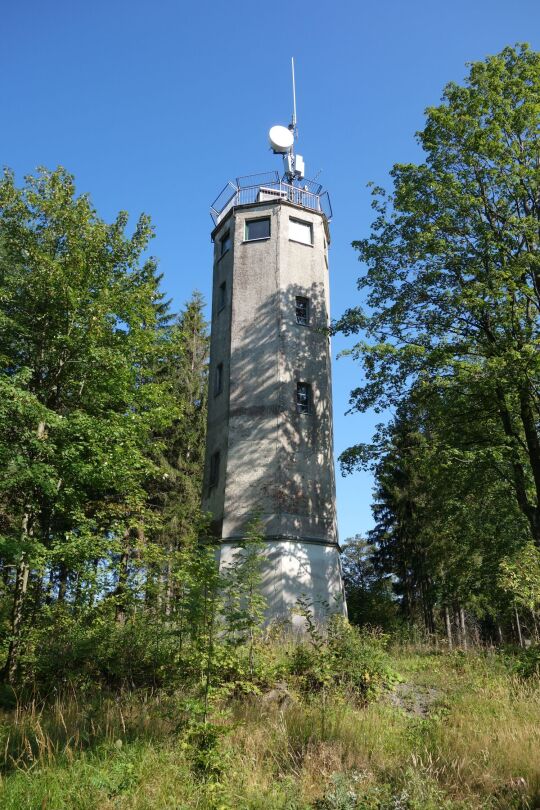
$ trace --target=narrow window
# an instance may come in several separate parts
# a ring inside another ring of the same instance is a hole
[[[309,414],[311,410],[311,384],[303,382],[298,382],[297,385],[296,399],[297,413]]]
[[[218,312],[222,310],[225,306],[226,302],[226,283],[227,282],[223,281],[219,288],[218,295]]]
[[[215,372],[214,387],[214,396],[218,395],[222,392],[223,388],[223,363],[219,363],[216,368]]]
[[[220,457],[220,452],[218,451],[213,453],[210,459],[209,490],[217,485],[219,479]]]
[[[310,314],[309,299],[306,297],[296,296],[295,300],[296,318],[296,322],[301,325],[308,326],[310,319]]]
[[[265,239],[270,237],[270,217],[252,220],[246,220],[245,225],[245,241],[251,241],[261,239]]]
[[[289,219],[289,238],[294,241],[309,245],[313,245],[313,232],[311,223],[300,221],[301,220]]]
[[[227,231],[220,240],[220,257],[230,250],[231,246],[231,242],[230,231]]]

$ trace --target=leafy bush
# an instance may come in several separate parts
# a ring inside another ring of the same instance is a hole
[[[540,677],[540,645],[536,644],[526,649],[520,650],[515,656],[513,664],[513,671],[519,676],[525,678]]]
[[[21,663],[21,680],[23,684],[31,685],[43,691],[60,686],[64,683],[100,682],[109,686],[127,686],[131,688],[174,682],[178,679],[178,638],[173,629],[158,621],[153,622],[136,614],[125,624],[112,622],[98,611],[89,619],[82,620],[65,610],[56,608],[41,625],[29,632],[25,653]]]
[[[316,810],[354,810],[358,807],[357,800],[357,794],[355,787],[354,780],[344,774],[334,773],[331,778],[331,783],[323,798],[316,802]]]
[[[386,649],[388,637],[380,632],[366,629],[362,630],[349,624],[342,617],[334,617],[329,626],[328,647],[333,660],[334,683],[343,685],[359,696],[367,700],[375,696],[381,689],[395,681],[397,676],[391,665]]]
[[[303,691],[317,691],[327,686],[337,689],[342,688],[366,702],[375,697],[382,688],[391,684],[396,678],[396,674],[392,669],[386,649],[387,637],[378,632],[359,629],[351,625],[343,617],[333,616],[329,623],[327,635],[324,639],[318,632],[315,637],[308,635],[308,640],[299,642],[295,647],[290,658],[289,670],[292,675],[296,676]]]

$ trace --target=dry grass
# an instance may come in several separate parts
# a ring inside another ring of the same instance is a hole
[[[184,712],[179,701],[162,693],[149,691],[124,692],[114,695],[94,694],[89,701],[72,690],[56,697],[53,701],[35,698],[25,702],[17,702],[14,711],[0,713],[0,768],[4,773],[14,769],[26,770],[41,766],[53,766],[61,757],[71,761],[78,755],[99,745],[150,739],[164,739],[175,731],[181,724]]]
[[[323,705],[319,697],[292,700],[283,708],[255,698],[236,703],[214,720],[228,729],[213,753],[218,766],[210,779],[194,770],[193,745],[185,734],[186,711],[184,697],[150,693],[98,696],[89,701],[71,693],[46,705],[35,701],[0,718],[4,759],[1,808],[15,810],[167,810],[195,808],[202,810],[349,810],[352,806],[365,810],[409,810],[540,808],[540,688],[538,682],[523,683],[510,675],[498,658],[476,654],[448,655],[394,650],[394,663],[410,690],[431,688],[439,697],[422,713],[412,712],[384,696],[363,709],[341,695],[334,695]]]

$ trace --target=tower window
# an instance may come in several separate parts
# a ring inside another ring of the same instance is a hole
[[[220,284],[218,295],[218,312],[224,308],[226,304],[226,283],[225,281]]]
[[[219,254],[220,258],[225,255],[227,251],[231,249],[231,231],[225,231],[225,232],[219,241]]]
[[[219,363],[216,367],[215,371],[214,386],[214,396],[218,395],[222,392],[223,388],[223,363]]]
[[[220,257],[230,250],[231,246],[231,240],[230,231],[227,231],[220,240]]]
[[[311,386],[309,383],[301,382],[297,382],[296,401],[297,412],[300,413],[307,414],[311,412],[312,395]]]
[[[289,219],[289,239],[308,245],[313,245],[313,229],[311,223],[293,219]]]
[[[217,485],[219,479],[220,461],[220,452],[218,451],[213,453],[210,459],[209,486],[209,490]]]
[[[263,218],[251,220],[246,220],[245,225],[245,241],[250,241],[269,238],[270,236],[270,219],[269,217]]]
[[[310,311],[309,300],[307,297],[297,296],[296,295],[295,302],[296,322],[301,325],[308,326],[310,321]]]

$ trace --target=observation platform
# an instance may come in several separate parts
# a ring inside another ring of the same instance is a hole
[[[332,209],[328,192],[323,190],[322,185],[312,180],[302,180],[290,182],[282,179],[277,171],[260,174],[239,177],[234,181],[229,181],[212,204],[210,208],[210,214],[216,227],[233,208],[240,206],[275,200],[282,200],[304,208],[322,213],[329,223],[332,218]]]

